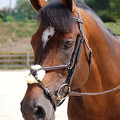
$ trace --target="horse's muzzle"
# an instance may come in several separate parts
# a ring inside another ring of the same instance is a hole
[[[24,98],[21,103],[21,111],[24,119],[27,120],[52,120],[56,119],[54,117],[54,110],[53,106],[48,98],[44,95],[43,90],[40,94],[37,90],[37,93],[32,94],[30,93],[29,95],[29,93],[24,96]]]
[[[22,101],[21,104],[21,109],[23,117],[25,120],[47,120],[45,118],[46,114],[45,113],[44,108],[43,108],[40,106],[33,108],[32,108],[28,110],[26,109]]]

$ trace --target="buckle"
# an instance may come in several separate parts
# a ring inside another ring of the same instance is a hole
[[[58,90],[56,94],[55,100],[57,101],[61,101],[60,102],[64,100],[68,97],[68,93],[70,90],[70,89],[67,83],[66,83],[62,85]],[[68,88],[68,89],[65,96],[62,98],[61,95],[60,95],[63,88],[67,86]]]

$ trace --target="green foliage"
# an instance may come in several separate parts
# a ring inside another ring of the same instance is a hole
[[[109,8],[109,4],[110,0],[85,0],[85,3],[89,6],[94,10],[96,11],[96,12],[100,10],[104,10]]]
[[[3,19],[4,15],[4,14],[3,10],[0,10],[0,18]]]
[[[111,11],[114,15],[115,16],[118,18],[120,18],[120,0],[111,0],[110,5]]]
[[[16,41],[20,39],[26,38],[30,36],[32,36],[32,34],[36,31],[37,27],[37,23],[36,22],[32,20],[33,21],[29,21],[29,23],[24,22],[20,22],[14,23],[16,22],[9,23],[5,23],[2,25],[2,29],[4,29],[4,31],[7,35],[8,37],[9,35],[9,39],[10,38],[14,41]],[[7,29],[4,28],[8,27],[7,28]]]
[[[111,13],[110,15],[108,10],[102,10],[98,12],[98,14],[103,21],[106,22],[116,22],[115,18],[114,17]]]
[[[5,22],[0,23],[0,41],[1,43],[5,43],[7,40],[11,40],[15,42],[22,39],[29,37],[31,37],[37,29],[38,27],[38,25],[36,21],[34,20],[29,20],[27,23],[25,22],[20,21],[22,22],[13,22],[9,23],[11,22],[3,23]]]
[[[85,3],[89,6],[96,12],[97,12],[100,17],[105,21],[113,21],[117,18],[120,18],[120,0],[84,0]],[[75,0],[78,1],[83,1],[81,0]]]
[[[31,4],[28,0],[17,0],[16,5],[16,6],[10,13],[9,9],[6,9],[0,10],[0,19],[1,19],[5,22],[12,22],[16,20],[17,21],[25,21],[35,19],[37,15],[37,13],[33,8]]]
[[[114,21],[114,19],[120,18],[120,0],[73,0],[75,1],[84,2],[89,6],[96,12],[97,12],[99,16],[104,20],[102,21]],[[0,10],[0,18],[5,22],[10,21],[10,22],[14,21],[14,19],[17,21],[22,21],[26,22],[30,20],[35,19],[37,15],[37,13],[33,8],[30,2],[28,1],[30,0],[17,0],[16,7],[12,11],[10,15],[10,11],[5,9],[4,10]],[[48,2],[53,0],[47,0]],[[7,16],[9,17],[6,17]],[[13,17],[10,17],[11,16]]]
[[[18,21],[25,21],[27,19],[32,20],[30,19],[35,19],[35,18],[37,14],[33,8],[28,0],[17,0],[16,7],[13,11],[13,13],[12,13]]]
[[[106,27],[111,29],[113,33],[114,32],[116,35],[120,36],[120,20],[119,20],[115,23],[109,22],[105,23]]]
[[[7,22],[7,18],[6,20],[7,14],[10,12],[6,9],[2,9],[4,10],[0,10],[0,19],[1,17],[2,21]]]
[[[0,23],[4,21],[2,20],[4,19],[0,18]]]
[[[10,22],[14,22],[15,20],[13,16],[7,16],[7,21]]]

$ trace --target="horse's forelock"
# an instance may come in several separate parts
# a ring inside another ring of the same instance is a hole
[[[73,31],[72,30],[72,28],[75,22],[75,19],[73,19],[73,16],[71,12],[64,6],[60,0],[56,1],[54,1],[45,6],[44,8],[39,11],[39,17],[38,17],[40,21],[40,23],[41,23],[46,26],[51,26],[55,28],[56,30],[57,31],[61,33],[65,33]]]

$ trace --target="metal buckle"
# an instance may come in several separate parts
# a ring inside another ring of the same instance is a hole
[[[70,89],[67,83],[66,83],[62,85],[58,90],[56,94],[56,98],[55,96],[56,101],[60,101],[60,102],[64,100],[68,97],[68,93],[70,90]],[[62,89],[63,88],[65,87],[66,85],[68,87],[68,91],[66,95],[62,98],[61,99],[60,92]]]

